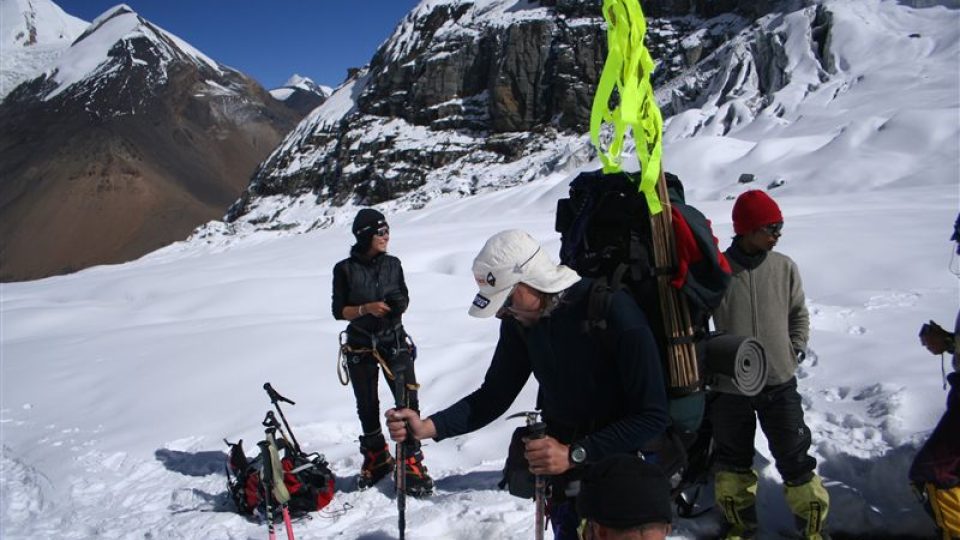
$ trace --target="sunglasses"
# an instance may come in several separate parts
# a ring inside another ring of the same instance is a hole
[[[374,234],[379,237],[385,237],[389,235],[390,231],[390,230],[389,226],[384,225],[376,230]]]
[[[784,223],[782,222],[775,223],[769,224],[760,228],[768,234],[772,236],[781,236]]]

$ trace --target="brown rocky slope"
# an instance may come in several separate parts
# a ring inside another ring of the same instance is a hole
[[[181,44],[125,7],[94,20],[88,35],[110,18],[125,17],[134,29],[112,46],[105,62],[90,76],[57,93],[57,72],[50,72],[15,89],[0,105],[0,281],[32,280],[97,265],[129,261],[169,243],[186,237],[196,226],[219,217],[243,190],[258,165],[297,121],[297,114],[273,99],[259,84],[231,69],[197,59],[195,50],[180,51]]]

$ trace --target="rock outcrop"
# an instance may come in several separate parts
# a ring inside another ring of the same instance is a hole
[[[261,224],[271,219],[253,211],[261,198],[314,196],[317,203],[330,206],[379,204],[393,199],[414,207],[437,195],[453,193],[466,195],[516,184],[563,167],[575,166],[591,157],[591,149],[584,142],[596,83],[606,55],[606,34],[598,2],[579,0],[543,0],[536,2],[427,0],[405,17],[368,64],[332,96],[329,101],[304,120],[260,166],[243,196],[228,210],[227,221],[255,220]],[[756,94],[746,108],[755,112],[770,102],[769,97],[788,82],[782,36],[762,30],[756,22],[777,9],[801,7],[801,2],[726,0],[663,0],[643,3],[648,15],[648,45],[660,65],[654,75],[655,86],[670,89],[658,95],[666,116],[711,100],[732,101],[745,94]],[[823,13],[813,19],[820,57],[829,58],[829,16]],[[720,73],[745,73],[750,76],[728,77],[724,87],[716,88]],[[578,148],[573,159],[565,158],[571,145]]]

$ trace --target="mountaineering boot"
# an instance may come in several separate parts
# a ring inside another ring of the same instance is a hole
[[[728,540],[738,540],[756,537],[757,521],[755,504],[758,484],[758,476],[753,470],[743,471],[721,471],[717,472],[715,480],[715,491],[716,503],[721,509],[726,522],[724,538]]]
[[[798,531],[805,540],[823,540],[828,537],[822,532],[823,525],[827,517],[829,508],[829,496],[819,476],[813,475],[810,479],[798,485],[786,481],[784,486],[787,503],[795,517],[796,524]]]
[[[432,479],[429,475],[426,467],[423,463],[423,455],[421,451],[417,451],[405,459],[404,463],[405,471],[405,490],[407,495],[418,498],[429,496],[433,494],[434,487],[434,483]]]
[[[946,489],[938,488],[931,483],[926,483],[923,487],[923,491],[926,495],[926,509],[934,520],[938,528],[939,536],[942,540],[949,540],[960,539],[960,486]]]
[[[364,459],[358,481],[358,489],[363,490],[374,485],[394,470],[395,462],[381,433],[371,436],[360,436],[361,444],[360,449]]]

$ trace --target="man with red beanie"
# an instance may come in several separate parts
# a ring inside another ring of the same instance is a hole
[[[721,304],[713,313],[717,331],[756,338],[764,347],[768,365],[767,384],[759,394],[751,397],[716,392],[710,406],[718,464],[715,486],[716,500],[727,522],[727,538],[751,538],[756,534],[757,521],[755,501],[758,484],[758,474],[753,470],[755,429],[758,419],[784,483],[786,498],[802,537],[808,539],[825,538],[821,532],[829,509],[829,497],[819,476],[815,474],[816,460],[808,454],[812,434],[805,423],[795,373],[798,363],[804,360],[809,332],[809,315],[797,265],[789,257],[773,251],[782,233],[783,217],[777,203],[763,191],[751,190],[742,194],[735,203],[732,213],[735,236],[725,254],[732,268],[732,279]]]

